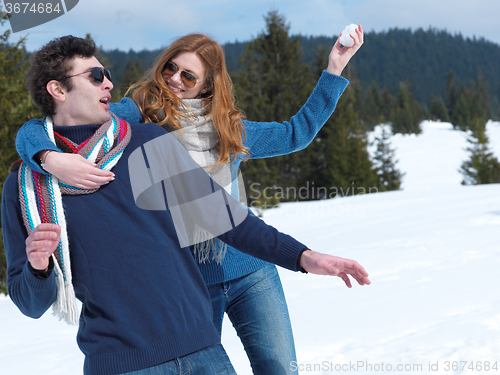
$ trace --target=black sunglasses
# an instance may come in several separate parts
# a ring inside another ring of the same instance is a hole
[[[185,86],[189,88],[193,88],[197,84],[197,80],[195,76],[192,74],[186,71],[182,70],[181,72],[180,70],[181,79]],[[166,75],[172,76],[178,72],[179,71],[179,67],[174,63],[170,61],[169,61],[164,65],[163,72],[163,73],[168,74]]]
[[[73,77],[87,73],[91,73],[93,78],[96,83],[101,83],[104,81],[104,77],[106,77],[109,81],[113,81],[111,79],[111,74],[109,70],[99,67],[94,67],[89,70],[91,71],[87,71],[70,76],[66,77],[69,78]]]

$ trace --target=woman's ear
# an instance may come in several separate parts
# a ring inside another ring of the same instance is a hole
[[[48,92],[55,100],[59,101],[64,102],[66,97],[66,90],[59,81],[53,80],[52,80],[47,83],[46,88]]]

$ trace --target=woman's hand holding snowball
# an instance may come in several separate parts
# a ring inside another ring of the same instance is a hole
[[[329,56],[329,62],[328,66],[326,70],[330,73],[340,76],[343,70],[353,56],[361,46],[363,43],[363,36],[364,38],[363,30],[360,24],[355,30],[355,34],[351,33],[349,34],[354,43],[351,47],[343,46],[342,45],[340,40],[342,36],[342,32],[340,33],[338,38]]]

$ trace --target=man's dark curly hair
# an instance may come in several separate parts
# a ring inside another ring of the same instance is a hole
[[[32,55],[30,59],[31,65],[28,71],[26,85],[33,101],[42,112],[43,116],[53,116],[55,113],[55,103],[52,97],[46,89],[47,83],[52,80],[58,80],[69,92],[72,88],[71,80],[67,77],[72,67],[71,63],[74,57],[89,58],[94,56],[97,50],[95,43],[91,40],[75,37],[70,35],[52,40]]]

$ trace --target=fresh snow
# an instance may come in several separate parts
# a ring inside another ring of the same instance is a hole
[[[264,211],[264,220],[282,231],[289,233],[315,250],[357,260],[368,270],[372,285],[347,289],[341,279],[280,270],[293,325],[297,352],[297,362],[291,365],[303,374],[494,374],[500,372],[500,244],[497,237],[500,230],[500,185],[461,186],[462,175],[458,171],[462,161],[468,159],[466,134],[452,129],[449,123],[424,122],[422,135],[395,135],[390,138],[391,146],[396,152],[397,166],[405,175],[401,191],[381,193],[320,201],[282,204],[278,208]],[[39,321],[24,317],[7,297],[0,296],[0,374],[17,375],[82,374],[83,357],[75,342],[76,328],[59,321],[48,312]],[[239,375],[252,374],[246,356],[229,320],[225,318],[222,341]],[[496,156],[500,158],[500,122],[489,122],[487,126],[490,145]],[[370,136],[371,140],[382,132],[380,125]]]

